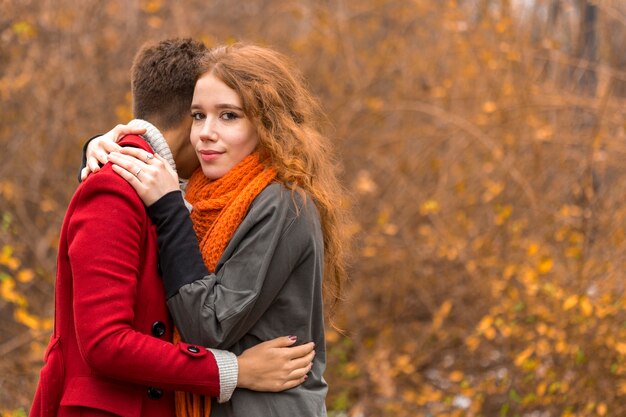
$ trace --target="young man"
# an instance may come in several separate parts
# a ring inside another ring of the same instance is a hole
[[[173,324],[165,303],[165,295],[160,275],[156,233],[143,204],[133,189],[107,164],[80,185],[71,201],[63,223],[59,247],[55,293],[55,324],[53,334],[44,358],[45,362],[31,411],[30,416],[82,416],[111,414],[141,416],[174,416],[174,390],[186,391],[227,400],[236,386],[259,390],[275,391],[290,388],[302,382],[313,357],[312,344],[287,349],[295,340],[285,337],[259,345],[238,357],[228,352],[182,343],[172,345]],[[131,71],[135,114],[139,119],[130,124],[146,130],[144,138],[134,135],[125,136],[119,145],[143,148],[147,159],[158,158],[178,167],[182,177],[192,172],[198,163],[189,144],[190,119],[189,111],[196,75],[196,57],[206,49],[202,44],[189,40],[166,40],[154,46],[143,47],[136,57]]]

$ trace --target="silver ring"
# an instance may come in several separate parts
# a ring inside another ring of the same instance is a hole
[[[145,163],[148,163],[149,161],[150,160],[154,158],[155,157],[151,154],[149,152],[146,156]]]
[[[137,177],[138,177],[138,176],[142,170],[143,169],[139,168],[134,175]]]

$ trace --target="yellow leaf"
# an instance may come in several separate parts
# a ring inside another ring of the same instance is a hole
[[[10,270],[15,270],[19,267],[21,263],[18,259],[13,256],[13,248],[8,245],[4,245],[0,254],[0,265],[6,265]]]
[[[570,242],[575,244],[578,243],[583,243],[585,238],[585,237],[582,233],[578,232],[572,232],[571,234],[570,232],[569,240]]]
[[[512,206],[510,205],[506,205],[499,210],[496,216],[496,222],[495,220],[496,225],[501,225],[511,216],[512,212]]]
[[[482,108],[483,112],[488,113],[493,113],[497,108],[496,103],[495,103],[492,101],[488,101],[484,103],[483,102]]]
[[[32,329],[36,330],[40,329],[40,324],[38,319],[34,316],[28,313],[25,309],[21,308],[17,308],[14,313],[14,317],[16,321]]]
[[[432,199],[430,199],[426,201],[420,206],[420,214],[425,215],[433,213],[437,213],[439,210],[439,206],[438,202]]]
[[[537,385],[536,393],[539,398],[543,397],[547,389],[547,384],[544,382],[542,382]]]
[[[464,375],[463,372],[459,371],[454,371],[449,374],[448,379],[453,382],[460,382],[464,379]]]
[[[514,361],[515,365],[520,366],[528,359],[533,352],[534,350],[534,346],[530,346],[524,350],[517,355]]]
[[[626,394],[626,381],[621,381],[622,382],[619,382],[618,387],[619,389],[618,388],[619,393],[624,394]]]
[[[46,330],[51,330],[53,326],[53,320],[49,318],[44,318],[46,319],[40,320],[40,325],[41,329]]]
[[[599,403],[596,408],[596,410],[599,416],[604,416],[607,414],[608,408],[606,404],[604,403]]]
[[[27,304],[26,299],[22,295],[15,291],[15,281],[9,277],[4,279],[0,280],[0,298],[19,306],[24,306]]]
[[[162,1],[160,0],[150,0],[146,1],[144,0],[142,3],[141,8],[147,13],[155,13],[157,12],[161,9],[162,5]]]
[[[377,224],[380,225],[384,225],[389,222],[390,217],[390,213],[388,209],[384,209],[380,211],[377,217]]]
[[[503,277],[506,279],[507,279],[511,278],[514,274],[516,270],[517,267],[514,265],[510,264],[506,266],[503,273]]]
[[[452,303],[450,300],[446,300],[439,308],[433,317],[433,325],[432,323],[433,330],[439,329],[442,326],[443,322],[450,312],[452,307]]]
[[[578,247],[570,247],[565,250],[565,255],[570,258],[577,258],[581,256],[582,254],[582,249]]]
[[[56,208],[56,203],[54,200],[46,198],[47,199],[42,200],[40,204],[40,210],[45,213],[49,213],[53,212]]]
[[[16,277],[17,281],[23,283],[31,282],[35,275],[33,271],[30,269],[23,269],[18,273]]]
[[[377,190],[377,185],[372,178],[370,172],[365,170],[358,171],[357,177],[355,183],[355,187],[357,191],[361,194],[371,194]]]
[[[528,286],[537,282],[538,277],[537,272],[530,268],[526,268],[521,275],[521,278],[524,283]]]
[[[405,374],[411,374],[415,372],[415,366],[412,362],[412,356],[404,354],[398,356],[395,362],[395,366],[397,371]]]
[[[432,89],[432,93],[433,97],[440,98],[445,97],[447,92],[447,91],[444,87],[438,86],[437,86]]]
[[[491,327],[489,328],[488,328],[484,331],[484,335],[487,340],[492,340],[495,338],[496,334],[495,328]]]
[[[549,272],[552,269],[554,261],[550,258],[545,258],[540,261],[538,268],[539,272],[539,273],[544,274]]]
[[[536,243],[531,243],[528,247],[528,248],[527,252],[529,256],[533,255],[537,253],[539,249],[539,245]]]
[[[484,185],[486,189],[482,196],[482,201],[487,202],[491,201],[496,197],[504,190],[505,186],[503,182],[492,181],[488,180],[490,181],[486,181]]]
[[[551,344],[545,339],[540,339],[536,344],[537,350],[536,348],[537,354],[537,356],[542,357],[548,356],[551,352],[551,348],[552,348]]]
[[[159,29],[162,25],[163,21],[164,20],[157,16],[150,16],[148,19],[148,26],[149,26],[154,29]]]
[[[383,233],[389,236],[394,236],[398,233],[399,229],[400,228],[396,225],[391,223],[389,223],[383,226]]]
[[[479,332],[483,332],[487,329],[492,326],[493,322],[493,318],[490,316],[484,316],[479,323],[477,328]]]
[[[333,343],[339,340],[339,333],[336,331],[332,329],[327,329],[326,332],[325,337],[327,342],[329,343]]]
[[[580,301],[580,309],[584,316],[589,317],[592,315],[593,311],[593,307],[591,303],[587,297],[583,297]]]
[[[0,183],[0,193],[4,196],[7,201],[11,201],[14,199],[15,195],[15,189],[13,183],[8,181],[4,181]]]
[[[384,106],[384,104],[383,100],[378,97],[369,97],[364,100],[364,101],[368,109],[375,111],[381,110]]]
[[[535,133],[535,138],[539,140],[546,140],[553,136],[553,131],[551,127],[549,126],[544,126],[546,127],[539,128]]]
[[[359,365],[355,362],[348,362],[344,367],[344,372],[349,376],[357,376],[359,373]]]
[[[31,38],[35,36],[36,32],[35,28],[28,22],[24,21],[20,21],[14,23],[11,28],[15,34],[21,37],[26,38]]]
[[[20,260],[16,258],[11,258],[7,261],[6,265],[13,271],[18,269],[21,264]]]
[[[578,304],[578,296],[576,295],[572,295],[565,300],[563,304],[563,309],[566,311],[571,309]]]
[[[498,33],[504,33],[508,28],[508,27],[507,21],[501,21],[503,20],[496,22],[495,28]]]
[[[474,336],[469,336],[465,339],[465,343],[468,348],[470,352],[474,352],[478,347],[480,343],[480,342],[478,338]]]

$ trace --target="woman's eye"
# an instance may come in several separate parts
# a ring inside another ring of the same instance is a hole
[[[239,117],[236,113],[232,112],[224,112],[223,114],[222,112],[221,118],[225,120],[234,120],[238,118]]]
[[[195,120],[202,120],[204,117],[203,113],[195,112],[191,114],[192,119]]]

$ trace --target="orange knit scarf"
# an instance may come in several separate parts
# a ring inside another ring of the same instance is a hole
[[[218,261],[237,228],[243,220],[252,202],[261,192],[268,185],[276,178],[276,172],[274,168],[268,167],[261,161],[258,153],[253,153],[234,167],[222,177],[216,180],[210,180],[205,177],[201,169],[196,170],[189,181],[186,192],[186,198],[193,206],[191,217],[205,264],[210,272],[214,272]],[[203,396],[182,392],[176,392],[176,417],[210,417],[211,399]],[[175,343],[181,339],[179,333],[176,328],[174,338]]]

